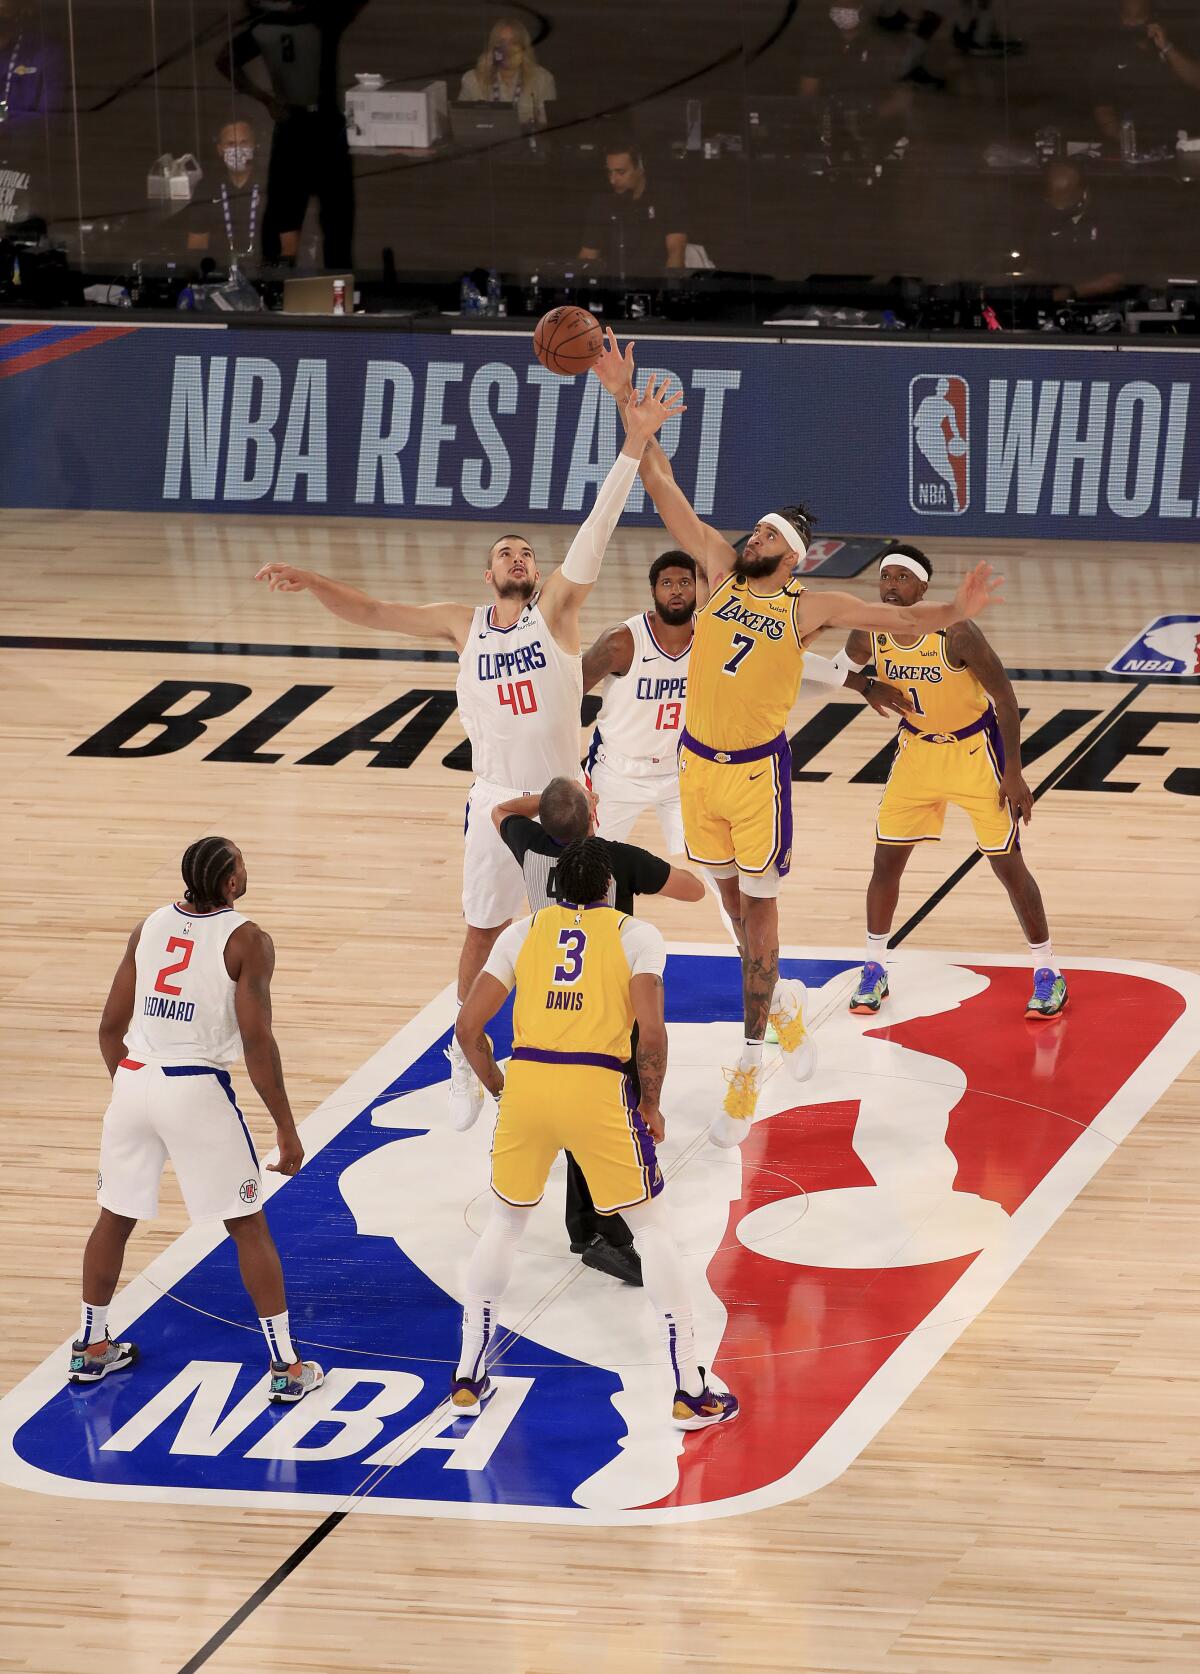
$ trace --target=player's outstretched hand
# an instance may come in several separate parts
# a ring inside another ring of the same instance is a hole
[[[640,1112],[653,1140],[657,1143],[662,1143],[665,1138],[665,1121],[660,1109],[656,1106],[649,1106],[643,1101],[640,1105]]]
[[[609,327],[606,331],[600,357],[594,364],[592,369],[604,387],[615,399],[632,392],[634,384],[634,346],[632,340],[627,344],[623,353],[620,349],[614,329]]]
[[[1008,806],[1014,819],[1027,825],[1031,822],[1033,807],[1033,798],[1029,787],[1019,769],[1008,767],[1005,771],[999,787],[998,803],[1001,808]]]
[[[311,584],[311,572],[279,562],[272,562],[263,566],[256,574],[254,579],[260,582],[265,581],[271,591],[297,592],[306,590]]]
[[[990,605],[1003,602],[1003,577],[994,575],[990,564],[981,561],[961,582],[956,593],[954,603],[957,613],[957,620],[971,619],[979,615]]]
[[[648,381],[645,389],[640,396],[635,394],[629,404],[628,411],[627,434],[633,441],[647,441],[656,434],[666,420],[686,411],[681,387],[670,389],[671,380],[669,375],[665,375],[657,386],[652,375]]]
[[[872,709],[882,716],[897,715],[905,716],[913,711],[913,704],[910,698],[901,690],[892,685],[875,679],[864,693],[865,700]]]

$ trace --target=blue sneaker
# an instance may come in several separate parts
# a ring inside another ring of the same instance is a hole
[[[694,1431],[734,1420],[740,1411],[739,1401],[720,1381],[700,1367],[699,1371],[704,1387],[700,1395],[695,1397],[680,1389],[676,1390],[672,1413],[672,1423],[675,1428],[684,1431]]]
[[[78,1340],[72,1343],[68,1382],[75,1384],[99,1382],[110,1373],[126,1369],[137,1363],[139,1357],[136,1345],[131,1342],[119,1342],[105,1339],[103,1343],[86,1346]]]
[[[314,1361],[305,1360],[298,1363],[300,1369],[297,1373],[285,1363],[272,1363],[268,1399],[271,1404],[296,1404],[308,1393],[324,1383],[324,1372],[320,1365]]]
[[[1026,1019],[1049,1019],[1057,1016],[1064,1010],[1068,997],[1067,985],[1063,976],[1047,967],[1035,971],[1033,994],[1027,1004],[1025,1015]]]
[[[495,1392],[495,1385],[488,1374],[479,1379],[457,1377],[453,1380],[450,1399],[456,1417],[477,1417]]]
[[[862,970],[857,990],[850,1000],[849,1009],[853,1015],[873,1015],[879,1012],[883,999],[887,998],[890,993],[886,968],[875,962],[867,962]]]

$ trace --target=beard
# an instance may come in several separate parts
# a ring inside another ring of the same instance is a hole
[[[673,626],[680,626],[686,624],[694,614],[694,606],[666,607],[656,603],[655,611],[660,620],[666,625]]]
[[[495,592],[498,598],[507,600],[516,598],[526,602],[531,598],[535,590],[535,583],[532,579],[522,580],[509,579],[502,583],[494,583]]]
[[[765,577],[775,572],[781,563],[782,559],[763,556],[748,556],[744,553],[737,559],[737,573],[752,579]]]

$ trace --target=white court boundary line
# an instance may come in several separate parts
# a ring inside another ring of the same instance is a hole
[[[382,1514],[601,1527],[696,1522],[760,1510],[809,1495],[844,1472],[993,1297],[1119,1145],[1180,1075],[1200,1047],[1200,975],[1141,961],[1082,958],[1070,961],[1068,969],[1130,975],[1162,983],[1184,999],[1184,1011],[1159,1043],[1010,1218],[1007,1237],[981,1253],[917,1329],[909,1334],[793,1470],[766,1487],[722,1501],[652,1510],[570,1508],[374,1498],[371,1493],[393,1465],[375,1467],[357,1494],[304,1494],[86,1482],[49,1473],[20,1459],[12,1446],[17,1430],[62,1388],[70,1337],[0,1401],[0,1482],[63,1498],[329,1512],[350,1507]],[[307,1155],[315,1156],[446,1031],[455,1017],[454,989],[448,985],[300,1125]],[[112,1306],[114,1328],[122,1333],[226,1236],[221,1226],[190,1228],[119,1293]],[[1027,967],[1026,954],[921,952],[919,957],[970,966]],[[860,961],[861,948],[787,949],[782,958]],[[726,943],[670,944],[673,956],[734,956]],[[272,1174],[265,1198],[290,1183]],[[1089,1134],[1107,1143],[1089,1144]]]

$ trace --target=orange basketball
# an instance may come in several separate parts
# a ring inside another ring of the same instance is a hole
[[[577,306],[562,306],[547,312],[538,322],[534,332],[533,343],[535,355],[546,368],[561,376],[571,376],[588,370],[600,357],[603,341],[602,326],[592,314]]]

